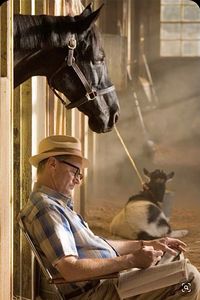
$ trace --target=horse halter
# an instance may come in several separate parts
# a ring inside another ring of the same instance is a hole
[[[115,90],[114,84],[104,89],[98,90],[95,89],[91,87],[85,76],[82,72],[78,66],[75,61],[74,54],[74,50],[76,47],[76,41],[75,36],[76,35],[72,34],[67,45],[68,49],[68,54],[65,58],[64,61],[58,69],[53,73],[48,81],[51,89],[61,102],[66,108],[67,109],[71,109],[77,107],[77,108],[87,102],[89,102],[96,99],[97,96],[100,96],[111,92]],[[73,102],[74,103],[67,104],[65,100],[62,98],[60,96],[56,90],[52,85],[53,78],[63,69],[67,66],[72,68],[74,71],[83,85],[85,89],[85,93],[84,97],[83,97],[78,100]]]

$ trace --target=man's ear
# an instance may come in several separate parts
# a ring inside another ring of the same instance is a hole
[[[55,168],[58,162],[55,157],[49,157],[47,161],[47,165],[50,167],[51,167]]]

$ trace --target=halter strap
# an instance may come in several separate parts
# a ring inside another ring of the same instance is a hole
[[[65,58],[64,62],[61,65],[51,76],[48,82],[51,89],[61,102],[66,108],[67,109],[71,109],[77,107],[79,107],[85,103],[96,99],[97,96],[100,96],[111,92],[115,90],[115,89],[114,85],[108,87],[104,89],[98,90],[92,88],[87,80],[85,76],[78,66],[75,61],[74,54],[74,50],[76,47],[76,41],[75,36],[76,35],[72,34],[69,40],[67,45],[68,47],[68,54]],[[76,101],[74,101],[69,104],[60,96],[56,90],[52,85],[53,78],[54,78],[56,74],[60,72],[62,69],[66,67],[66,66],[71,67],[79,78],[85,89],[85,96],[80,99]]]
[[[113,85],[105,89],[93,91],[90,93],[86,93],[86,95],[80,99],[67,105],[67,109],[70,109],[81,106],[83,104],[90,101],[95,100],[96,97],[99,96],[109,93],[115,90],[115,88]]]

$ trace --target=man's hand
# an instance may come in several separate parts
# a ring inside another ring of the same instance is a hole
[[[181,251],[185,252],[186,251],[185,247],[187,246],[185,243],[178,239],[166,237],[164,238],[162,238],[150,241],[146,241],[145,240],[144,245],[148,245],[153,247],[156,250],[162,250],[163,252],[167,252],[173,255],[176,255],[177,253],[177,252]]]
[[[144,269],[156,264],[156,262],[160,260],[162,255],[163,255],[163,251],[161,250],[156,250],[151,246],[144,246],[144,247],[140,249],[135,251],[131,254],[130,255],[130,268],[134,267]]]

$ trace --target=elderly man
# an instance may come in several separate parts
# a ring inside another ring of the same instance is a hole
[[[124,274],[123,270],[134,268],[148,268],[155,264],[159,261],[164,251],[176,256],[177,251],[184,251],[185,244],[179,240],[170,238],[163,238],[158,240],[148,241],[108,241],[97,236],[92,232],[82,218],[73,209],[73,203],[71,199],[71,195],[75,185],[81,184],[82,176],[82,169],[88,167],[88,160],[82,156],[81,147],[79,140],[71,136],[59,135],[54,135],[46,138],[40,142],[38,154],[30,158],[30,163],[37,168],[37,181],[27,203],[18,216],[23,219],[29,233],[40,252],[47,267],[56,274],[60,273],[65,278],[67,282],[72,281],[77,283],[68,283],[58,286],[62,294],[65,299],[82,300],[88,299],[93,300],[107,299],[108,300],[117,300],[123,298],[123,292],[128,279],[128,283],[129,297],[134,295],[134,288],[131,293],[131,286],[134,281],[134,277],[131,270],[126,273],[126,279],[124,279]],[[184,296],[187,299],[199,299],[200,280],[200,276],[195,267],[187,263],[188,278],[187,279],[190,284],[190,292],[183,293],[180,283],[163,289],[155,290],[144,294],[132,297],[131,299],[180,299]],[[119,278],[115,280],[111,279],[90,281],[88,280],[98,276],[102,276],[119,271]]]

